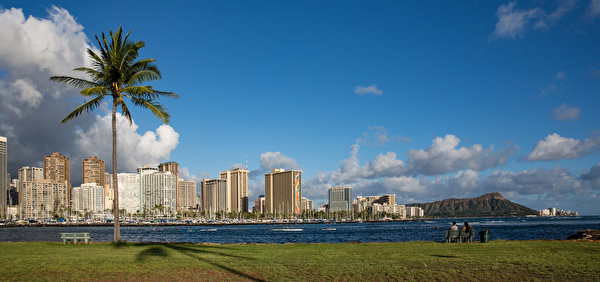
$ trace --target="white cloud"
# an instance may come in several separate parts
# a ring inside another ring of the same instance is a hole
[[[563,137],[556,133],[554,133],[549,135],[543,140],[538,141],[533,149],[526,158],[528,161],[552,161],[566,159],[571,159],[580,157],[600,151],[600,137],[596,137],[588,138],[582,141],[577,139]]]
[[[60,74],[73,75],[72,68],[90,65],[85,52],[89,42],[81,26],[67,10],[53,7],[48,10],[48,18],[39,18],[24,15],[22,9],[15,8],[7,9],[0,8],[0,69],[0,80],[0,135],[9,136],[10,155],[8,161],[9,172],[14,175],[21,166],[39,165],[43,157],[53,152],[60,152],[71,157],[72,169],[72,182],[76,183],[81,174],[80,162],[73,158],[75,127],[86,128],[94,121],[92,117],[84,116],[75,121],[70,122],[69,126],[63,126],[60,122],[68,113],[78,106],[81,99],[73,100],[78,94],[77,89],[49,81],[50,76]]]
[[[567,1],[561,1],[556,10],[549,14],[539,7],[521,10],[516,8],[516,1],[500,6],[495,14],[498,20],[494,31],[490,37],[490,39],[513,39],[525,36],[530,29],[537,30],[547,29],[553,25],[574,7],[575,1],[571,0]]]
[[[408,152],[409,156],[407,163],[409,167],[409,171],[414,174],[429,175],[435,175],[448,173],[464,169],[470,169],[478,171],[505,164],[510,158],[516,154],[517,148],[509,148],[494,152],[494,145],[484,150],[481,144],[474,144],[471,148],[465,147],[457,148],[460,140],[456,135],[447,135],[444,137],[438,137],[434,139],[431,146],[424,150],[411,150]]]
[[[572,107],[566,104],[562,104],[562,105],[552,110],[552,112],[554,119],[561,121],[570,120],[578,120],[580,116],[580,109],[576,107]]]
[[[382,90],[377,88],[377,85],[375,84],[368,86],[356,86],[354,90],[355,94],[362,95],[374,95],[379,96],[383,94]]]
[[[584,15],[585,18],[591,21],[593,21],[594,20],[600,16],[600,0],[591,0],[588,5],[588,6]]]
[[[157,128],[155,132],[150,131],[140,134],[137,132],[138,126],[134,123],[130,125],[128,120],[119,113],[117,113],[117,157],[118,171],[123,172],[134,172],[139,166],[146,165],[151,165],[156,166],[161,162],[169,159],[171,152],[177,147],[179,140],[179,135],[170,125],[162,125]],[[93,154],[106,161],[107,167],[111,167],[112,153],[112,119],[110,115],[103,116],[105,117],[96,116],[96,123],[85,131],[79,130],[75,141],[78,151],[84,154]]]
[[[268,170],[276,168],[293,169],[299,169],[297,162],[293,159],[284,155],[280,152],[265,152],[260,155],[260,161],[262,170]]]
[[[194,181],[198,183],[199,182],[203,180],[203,179],[210,178],[210,175],[206,172],[202,170],[201,170],[196,174],[194,174],[190,172],[188,167],[184,166],[182,166],[181,168],[180,166],[179,174],[180,178],[182,178],[187,181]],[[199,175],[201,176],[196,176]]]
[[[448,135],[443,138],[435,138],[431,146],[425,150],[409,150],[409,158],[406,163],[398,158],[395,152],[380,153],[372,161],[361,164],[358,157],[358,153],[363,139],[358,139],[356,143],[351,146],[350,155],[336,171],[324,172],[316,172],[314,178],[303,181],[303,194],[326,202],[327,191],[331,186],[340,185],[352,185],[354,195],[379,195],[385,193],[396,193],[398,198],[405,202],[431,199],[431,195],[468,196],[477,191],[479,182],[478,171],[484,169],[502,165],[516,153],[517,148],[509,148],[494,152],[493,146],[484,150],[481,145],[475,145],[470,148],[457,148],[460,139],[453,135]],[[443,177],[438,176],[434,181],[430,180],[427,176],[443,174],[457,172],[456,174]]]

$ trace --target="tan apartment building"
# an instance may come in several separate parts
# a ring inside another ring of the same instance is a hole
[[[224,179],[228,182],[226,183],[227,189],[227,212],[248,212],[248,175],[249,171],[239,168],[223,172],[220,172],[219,177],[220,179]]]
[[[50,155],[44,157],[44,179],[57,182],[62,182],[66,181],[68,189],[72,188],[71,187],[70,176],[70,162],[69,158],[57,152],[55,152]]]
[[[212,214],[223,211],[223,212],[227,212],[227,181],[224,179],[204,179],[202,182],[201,193],[202,211]]]
[[[82,184],[89,183],[95,183],[100,186],[104,187],[105,183],[105,165],[104,161],[100,160],[95,156],[91,156],[88,158],[83,159],[82,164]]]
[[[183,179],[179,179],[178,183],[178,187],[179,191],[177,192],[178,202],[180,206],[178,207],[188,209],[195,208],[197,203],[196,202],[197,199],[196,194],[196,181],[184,181]]]
[[[265,174],[265,208],[267,213],[286,215],[298,215],[302,212],[301,201],[301,175],[302,171],[296,170],[272,169],[271,173]]]
[[[60,182],[44,179],[43,180],[25,181],[20,181],[22,184],[22,189],[19,195],[20,201],[20,213],[23,218],[39,217],[44,218],[51,217],[54,213],[59,214],[61,209],[65,214],[67,209],[70,205],[70,189],[67,188],[67,181]]]

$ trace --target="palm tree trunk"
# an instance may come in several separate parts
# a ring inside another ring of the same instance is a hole
[[[114,224],[114,242],[116,243],[120,242],[120,228],[119,215],[120,211],[119,206],[118,180],[117,167],[117,141],[116,118],[116,109],[117,105],[116,101],[113,101],[112,120],[112,135],[113,147],[112,158],[113,178],[114,200],[113,198]]]

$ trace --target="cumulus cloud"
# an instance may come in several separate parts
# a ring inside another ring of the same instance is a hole
[[[515,172],[502,170],[495,170],[490,175],[482,177],[478,171],[471,169],[461,170],[441,176],[414,175],[408,174],[407,165],[399,160],[395,156],[386,158],[381,157],[392,154],[379,154],[379,158],[388,160],[395,164],[387,167],[393,167],[399,170],[387,173],[375,173],[375,171],[386,171],[375,169],[377,161],[370,162],[360,165],[357,155],[360,146],[354,144],[351,148],[351,156],[345,160],[338,170],[333,172],[317,172],[314,178],[303,180],[303,195],[313,200],[317,203],[327,203],[327,190],[332,186],[339,185],[348,185],[352,187],[354,196],[380,195],[390,193],[395,194],[397,203],[404,204],[420,202],[429,202],[449,198],[459,198],[474,197],[491,192],[499,192],[509,199],[536,209],[545,208],[549,206],[555,206],[560,203],[559,207],[566,209],[574,209],[590,214],[598,213],[596,201],[600,198],[600,164],[583,171],[578,176],[559,166],[552,169],[532,169]],[[447,148],[457,148],[451,145]]]
[[[523,37],[526,35],[529,30],[540,30],[547,29],[553,25],[572,9],[575,3],[575,0],[570,0],[568,1],[560,1],[559,6],[553,12],[549,13],[538,7],[530,9],[520,9],[516,8],[516,2],[514,1],[505,5],[501,5],[496,12],[496,16],[498,19],[494,32],[491,34],[490,39],[513,39]]]
[[[355,195],[379,195],[385,193],[395,193],[400,200],[407,202],[424,200],[433,195],[469,196],[477,190],[479,182],[478,171],[504,164],[509,159],[515,154],[518,148],[508,148],[495,152],[492,146],[486,150],[480,145],[475,145],[471,148],[463,147],[457,148],[460,140],[455,135],[448,135],[443,138],[435,138],[431,146],[424,150],[410,150],[408,162],[401,161],[395,152],[379,153],[373,160],[361,164],[358,155],[363,139],[358,139],[356,143],[350,146],[350,156],[344,160],[337,170],[326,172],[316,172],[315,177],[303,182],[303,193],[317,199],[326,199],[328,190],[331,186],[342,185],[351,185]],[[439,176],[441,175],[455,172],[454,175]],[[433,180],[428,178],[435,175]]]
[[[552,161],[566,159],[572,159],[599,152],[600,150],[600,137],[595,137],[587,138],[583,141],[576,139],[563,137],[556,133],[554,133],[549,135],[543,140],[538,141],[533,149],[525,159],[529,161]]]
[[[172,151],[177,147],[179,140],[179,135],[171,126],[162,124],[154,131],[147,131],[142,134],[137,133],[138,126],[134,123],[130,125],[129,121],[119,113],[117,113],[117,157],[118,171],[123,172],[134,172],[139,166],[146,165],[157,166],[161,161],[168,160]],[[112,119],[110,115],[96,116],[96,122],[87,130],[78,130],[75,142],[79,152],[86,152],[97,156],[105,161],[107,165],[107,169],[111,167],[112,153]]]
[[[254,179],[260,179],[262,175],[266,173],[272,169],[278,168],[289,169],[300,169],[300,167],[297,163],[295,159],[286,156],[280,152],[265,152],[260,155],[260,168],[255,170],[250,171],[249,178]]]
[[[60,121],[83,102],[78,89],[58,83],[49,81],[49,77],[56,75],[78,75],[73,68],[90,65],[86,52],[89,41],[81,26],[67,10],[54,6],[49,9],[47,18],[28,17],[18,8],[0,9],[0,73],[0,135],[8,136],[8,170],[14,178],[18,169],[23,166],[42,166],[43,157],[54,152],[60,152],[71,159],[71,181],[75,186],[81,179],[81,159],[93,154],[102,158],[110,168],[111,162],[111,132],[105,128],[110,122],[110,117],[84,115],[64,125]],[[161,126],[156,131],[138,135],[127,123],[127,127],[119,128],[119,169],[129,171],[137,165],[155,163],[167,157],[177,144],[178,135],[171,127]]]
[[[64,126],[59,122],[79,104],[72,98],[78,95],[77,90],[49,81],[50,76],[58,74],[72,74],[72,68],[90,65],[85,53],[89,41],[84,33],[83,28],[66,9],[53,7],[48,10],[48,18],[38,18],[24,15],[21,8],[0,9],[0,70],[3,74],[0,78],[0,135],[7,136],[9,149],[8,170],[14,177],[21,166],[41,166],[43,157],[54,152],[60,152],[71,157],[72,171],[72,182],[76,183],[81,171],[80,162],[72,158],[75,152],[73,152],[75,135],[74,127],[86,128],[93,122],[92,118],[84,116],[75,121],[71,122],[71,126]]]
[[[355,94],[362,95],[374,95],[379,96],[383,94],[382,90],[378,88],[376,84],[372,84],[374,85],[366,86],[361,86],[363,85],[356,86],[354,90]]]
[[[499,166],[505,164],[510,158],[516,154],[518,148],[506,148],[494,153],[494,146],[484,149],[481,144],[476,144],[469,148],[465,147],[456,148],[461,141],[456,135],[447,135],[444,137],[436,137],[433,141],[431,146],[424,150],[409,150],[409,158],[407,162],[409,167],[409,171],[414,174],[431,175],[443,174],[464,169],[470,169],[480,171],[485,169]]]
[[[280,152],[265,152],[260,155],[260,162],[262,170],[268,170],[276,168],[294,169],[298,169],[299,167],[296,160],[286,156]]]
[[[562,104],[562,105],[552,110],[552,114],[554,118],[555,119],[561,121],[569,121],[578,120],[580,116],[580,109],[576,107],[572,107],[566,104]]]

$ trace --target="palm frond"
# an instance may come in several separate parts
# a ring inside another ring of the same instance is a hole
[[[49,78],[51,79],[49,80],[63,83],[79,88],[86,88],[100,86],[97,83],[84,79],[66,76],[53,76]]]
[[[130,125],[133,124],[133,120],[131,116],[131,114],[124,100],[121,98],[118,103],[121,107],[121,110],[124,117],[129,121]]]
[[[170,115],[164,107],[156,101],[146,99],[142,99],[130,96],[129,97],[136,106],[137,106],[151,110],[152,113],[163,121],[163,123],[167,124],[169,123]]]
[[[131,85],[138,85],[143,83],[161,79],[161,78],[160,74],[153,70],[147,69],[149,70],[141,70],[136,72],[132,75],[128,79],[127,83]]]
[[[93,87],[85,89],[80,92],[83,96],[102,95],[107,95],[107,87],[103,86],[96,86],[98,87]]]
[[[92,111],[99,106],[101,102],[104,98],[105,96],[101,95],[103,96],[98,96],[86,102],[77,108],[64,118],[61,123],[65,123],[68,121],[76,118],[84,112],[88,113]]]

